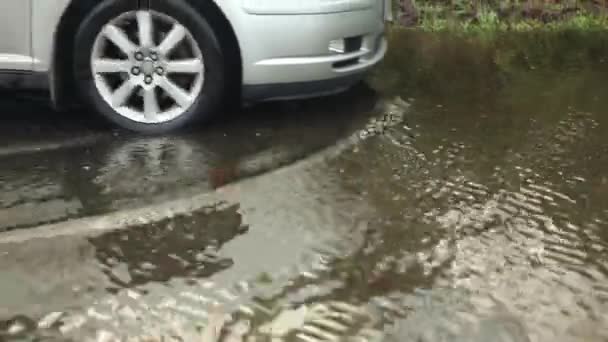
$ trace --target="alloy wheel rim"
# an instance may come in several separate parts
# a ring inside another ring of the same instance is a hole
[[[122,116],[135,122],[154,124],[168,122],[182,115],[194,104],[204,85],[205,66],[201,50],[190,31],[170,16],[152,10],[139,10],[125,13],[107,23],[96,37],[91,58],[91,68],[97,90],[108,105]]]

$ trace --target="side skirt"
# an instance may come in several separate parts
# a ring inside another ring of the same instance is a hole
[[[50,90],[50,81],[47,72],[13,71],[4,71],[0,71],[0,89],[4,91],[15,90],[46,91]]]

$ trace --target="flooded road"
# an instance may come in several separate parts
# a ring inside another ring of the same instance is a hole
[[[599,52],[608,50],[602,39],[576,40],[572,53],[558,53],[573,38],[564,36],[539,45],[535,38],[507,37],[494,45],[460,38],[398,33],[393,38],[393,50],[382,67],[371,78],[369,83],[339,97],[301,102],[263,105],[237,113],[208,127],[162,138],[140,137],[109,129],[80,112],[49,119],[55,113],[16,106],[3,128],[0,176],[0,341],[542,341],[608,341],[608,115],[604,86],[608,70]],[[88,223],[89,217],[105,218],[118,211],[141,214],[151,213],[111,227]],[[544,46],[541,53],[529,48],[527,44]]]

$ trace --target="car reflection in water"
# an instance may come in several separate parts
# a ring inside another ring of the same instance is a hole
[[[203,131],[195,130],[178,135],[164,136],[125,136],[108,134],[82,144],[71,144],[67,137],[63,143],[66,147],[41,152],[1,156],[0,173],[0,231],[28,227],[91,215],[99,215],[114,211],[140,207],[193,196],[212,190],[239,179],[260,174],[291,163],[331,146],[365,126],[378,102],[375,92],[366,86],[362,86],[342,95],[328,98],[253,107],[238,114],[238,118],[228,120]],[[34,210],[38,215],[31,215]]]
[[[123,209],[132,205],[161,200],[165,197],[179,196],[176,191],[184,195],[193,190],[200,192],[211,190],[207,177],[212,167],[218,160],[218,156],[204,145],[186,137],[151,137],[132,139],[117,145],[102,157],[101,167],[96,171],[96,176],[91,179],[91,184],[98,188],[98,199],[102,199],[108,202],[108,209],[113,210]]]

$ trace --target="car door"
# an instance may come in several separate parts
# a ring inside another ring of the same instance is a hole
[[[0,0],[0,70],[4,71],[8,71],[12,70],[19,71],[31,70],[33,62],[31,54],[31,0]]]

